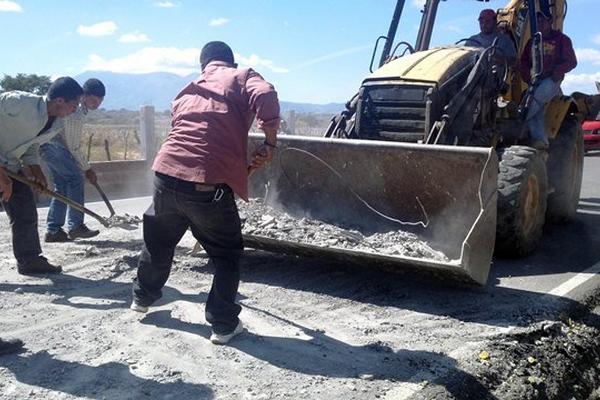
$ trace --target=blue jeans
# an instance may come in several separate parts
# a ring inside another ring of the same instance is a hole
[[[55,140],[40,146],[40,155],[47,164],[50,171],[55,191],[80,204],[84,204],[84,179],[80,168],[68,149],[60,142]],[[65,223],[65,217],[67,217],[67,224],[68,232],[82,225],[84,220],[84,214],[81,212],[55,199],[52,199],[49,207],[47,219],[47,231],[50,233],[55,233],[59,231]]]
[[[544,107],[551,99],[560,93],[560,82],[555,82],[550,78],[546,78],[541,81],[533,93],[533,99],[529,108],[526,121],[530,131],[530,138],[532,142],[540,140],[548,144],[548,141],[545,129],[545,116]]]

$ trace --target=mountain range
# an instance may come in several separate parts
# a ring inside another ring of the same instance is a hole
[[[165,72],[160,72],[141,74],[130,74],[101,71],[87,71],[76,76],[76,80],[81,83],[92,77],[99,79],[105,84],[107,93],[101,108],[109,110],[121,109],[136,110],[143,105],[153,105],[157,111],[169,110],[171,101],[180,90],[191,81],[197,78],[195,74],[183,76]],[[301,113],[336,114],[345,108],[343,103],[316,104],[280,101],[282,113],[292,110]]]

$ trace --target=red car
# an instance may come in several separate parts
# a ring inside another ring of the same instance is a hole
[[[594,121],[584,121],[582,126],[584,133],[584,150],[586,153],[593,150],[600,150],[600,120],[596,120]]]

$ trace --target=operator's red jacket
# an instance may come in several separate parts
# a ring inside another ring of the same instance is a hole
[[[555,70],[561,74],[561,82],[564,78],[564,75],[573,69],[577,66],[577,59],[570,38],[561,32],[554,29],[550,35],[543,37],[542,41],[543,51],[543,65],[541,79],[549,78]],[[520,71],[525,82],[531,82],[532,57],[531,52],[532,40],[530,39],[527,43],[520,59]]]

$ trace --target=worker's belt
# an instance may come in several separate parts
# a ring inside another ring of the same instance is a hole
[[[161,186],[166,187],[175,191],[192,194],[199,192],[214,192],[220,189],[224,190],[229,189],[229,186],[223,183],[215,184],[200,183],[196,182],[187,181],[160,173],[155,172],[155,176],[158,181],[160,181]]]
[[[201,192],[207,192],[214,191],[218,189],[218,186],[216,185],[211,185],[198,183],[196,184],[195,185],[195,190]]]

